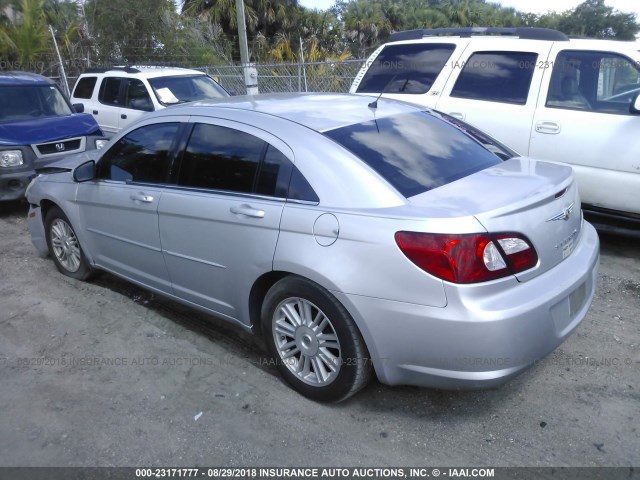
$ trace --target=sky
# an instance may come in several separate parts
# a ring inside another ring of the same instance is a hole
[[[541,13],[545,13],[549,11],[556,11],[561,12],[574,8],[585,0],[537,0],[533,2],[530,0],[494,0],[496,4],[499,3],[506,7],[513,7],[523,12]],[[606,0],[605,4],[626,13],[635,13],[638,22],[640,19],[640,0]],[[325,9],[330,7],[334,4],[334,0],[299,0],[300,4],[308,8]]]

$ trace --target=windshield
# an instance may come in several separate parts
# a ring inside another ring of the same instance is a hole
[[[63,95],[55,85],[29,85],[27,86],[4,86],[0,87],[0,122],[4,123],[28,120],[36,118],[48,117],[73,114],[70,107]]]
[[[464,133],[457,127],[426,112],[406,113],[351,125],[324,132],[328,136],[352,152],[377,172],[403,195],[408,198],[449,183],[489,167],[501,163],[500,159],[481,145],[475,138]]]
[[[196,75],[168,76],[149,79],[149,82],[159,102],[166,105],[202,100],[223,98],[229,96],[225,90],[211,78],[206,75]]]

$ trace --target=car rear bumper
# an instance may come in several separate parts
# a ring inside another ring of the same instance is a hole
[[[594,228],[585,221],[575,252],[557,267],[521,284],[514,278],[472,285],[454,285],[445,283],[447,307],[439,308],[340,293],[334,293],[353,315],[365,339],[379,380],[387,385],[411,385],[449,389],[483,388],[500,385],[548,355],[563,342],[585,317],[594,295],[599,261],[599,239]]]

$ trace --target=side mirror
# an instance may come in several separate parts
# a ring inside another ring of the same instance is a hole
[[[89,181],[94,179],[96,174],[95,171],[95,167],[96,165],[94,160],[90,160],[76,167],[73,173],[73,177],[74,181],[79,182],[84,182]]]
[[[84,113],[85,107],[84,109],[84,104],[80,103],[79,103],[71,105],[76,113]]]
[[[630,107],[630,113],[635,114],[640,114],[640,93],[636,94],[632,100]]]

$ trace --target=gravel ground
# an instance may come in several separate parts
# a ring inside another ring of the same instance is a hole
[[[24,205],[2,205],[0,215],[0,466],[277,466],[640,466],[640,241],[603,235],[600,275],[596,297],[585,321],[553,355],[501,388],[474,392],[448,392],[408,387],[390,388],[375,382],[346,403],[326,406],[308,401],[285,386],[274,369],[264,362],[262,348],[254,339],[219,320],[188,309],[105,274],[88,284],[59,275],[50,259],[37,258],[27,231]]]

